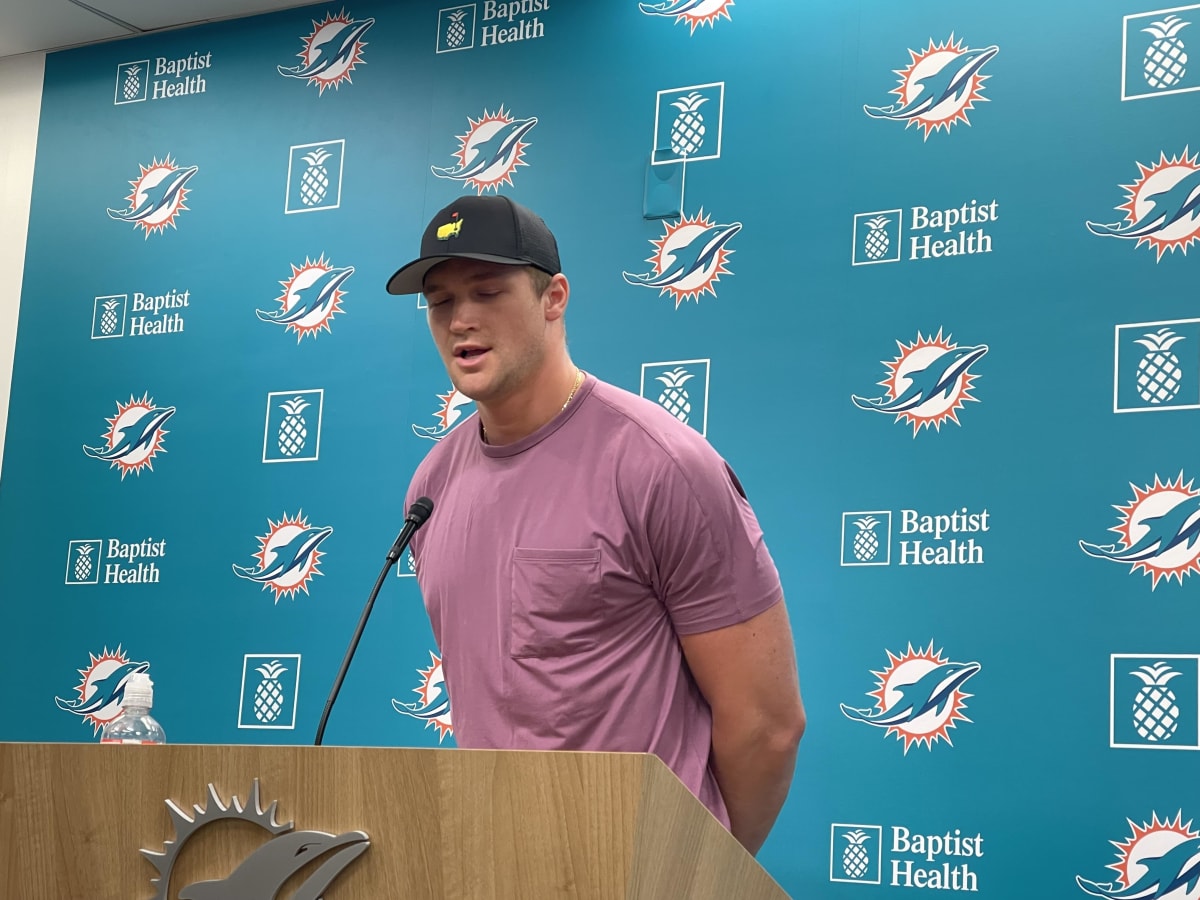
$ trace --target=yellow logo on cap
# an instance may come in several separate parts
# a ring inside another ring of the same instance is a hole
[[[439,226],[436,233],[437,240],[447,241],[451,238],[459,235],[464,219],[456,219],[458,220]],[[453,215],[457,216],[457,212]]]

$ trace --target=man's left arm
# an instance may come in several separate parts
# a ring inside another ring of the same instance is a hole
[[[729,814],[732,834],[753,854],[761,848],[782,807],[792,781],[798,745],[807,722],[800,694],[793,641],[785,605],[782,600],[765,611],[741,623],[701,633],[679,636],[693,678],[713,711],[712,747],[714,773]]]

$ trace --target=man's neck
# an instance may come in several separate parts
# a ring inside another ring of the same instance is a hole
[[[554,374],[545,378],[542,384],[495,405],[479,404],[481,435],[486,443],[497,445],[511,444],[535,432],[564,410],[573,399],[582,381],[582,372],[568,358],[561,367],[556,367]]]

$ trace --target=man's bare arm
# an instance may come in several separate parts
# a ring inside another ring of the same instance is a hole
[[[713,757],[715,774],[730,817],[732,834],[753,854],[762,846],[782,807],[792,780],[798,744],[805,728],[805,714],[799,688],[793,639],[783,601],[745,622],[718,630],[680,637],[688,665],[713,714]]]

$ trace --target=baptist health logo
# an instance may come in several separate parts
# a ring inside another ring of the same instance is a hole
[[[91,336],[93,340],[125,337],[156,336],[183,332],[185,327],[184,311],[190,308],[190,290],[180,291],[174,288],[162,294],[150,295],[135,291],[131,304],[128,294],[99,296],[94,299],[94,305]]]
[[[1200,4],[1127,15],[1123,20],[1122,69],[1122,100],[1135,100],[1200,90],[1200,69],[1193,60],[1190,64],[1186,43],[1196,30],[1187,31],[1200,19]]]
[[[904,826],[889,826],[885,846],[885,829],[879,825],[833,823],[831,827],[830,850],[830,882],[881,885],[885,867],[882,860],[887,852],[889,886],[977,892],[979,888],[978,874],[966,860],[977,860],[984,856],[982,833],[965,832],[958,827],[939,834],[923,834]]]
[[[990,532],[989,513],[987,509],[975,512],[964,506],[951,513],[924,514],[914,509],[904,509],[899,512],[900,534],[905,537],[898,542],[899,565],[941,565],[984,564],[984,549],[978,536]],[[843,512],[842,519],[841,564],[845,567],[872,566],[889,566],[892,561],[892,545],[893,515],[891,511],[869,511]]]
[[[931,37],[928,48],[921,51],[909,50],[910,64],[902,70],[895,70],[900,80],[899,86],[890,91],[899,99],[887,106],[863,105],[864,113],[873,118],[905,122],[906,129],[915,124],[923,131],[925,141],[932,132],[943,129],[948,133],[955,123],[971,124],[967,115],[976,103],[988,100],[982,96],[983,84],[990,76],[982,74],[981,70],[1000,50],[995,45],[973,50],[951,36],[946,42],[937,45]]]
[[[345,138],[327,141],[294,145],[289,148],[289,158],[287,175],[284,213],[289,214],[331,210],[339,208],[345,150]]]
[[[983,203],[976,198],[955,207],[942,208],[920,205],[905,210],[899,208],[879,210],[855,214],[853,218],[851,265],[856,266],[898,262],[902,260],[928,260],[991,253],[993,249],[993,233],[989,225],[998,221],[998,200]],[[908,222],[908,243],[903,242],[904,222]]]
[[[1132,819],[1126,819],[1129,831],[1124,840],[1108,842],[1116,848],[1117,861],[1106,866],[1116,874],[1116,880],[1108,873],[1098,876],[1106,880],[1092,880],[1077,874],[1075,883],[1087,895],[1109,898],[1196,900],[1198,879],[1197,856],[1200,852],[1200,831],[1195,830],[1190,819],[1185,822],[1180,809],[1172,820],[1168,813],[1160,820],[1154,810],[1149,822],[1143,820],[1140,826]]]
[[[323,389],[295,391],[278,391],[268,393],[267,400],[262,463],[318,461],[320,444],[323,407]]]
[[[642,363],[640,396],[658,404],[680,421],[706,436],[708,411],[710,360],[705,359]]]
[[[657,91],[651,154],[651,165],[658,165],[719,159],[721,154],[725,84],[720,82]]]
[[[1199,409],[1200,405],[1200,319],[1186,319],[1117,325],[1115,331],[1114,370],[1114,413]]]
[[[1168,159],[1162,150],[1159,160],[1149,166],[1137,161],[1138,176],[1132,183],[1119,186],[1126,194],[1125,202],[1113,208],[1124,215],[1124,219],[1114,222],[1086,221],[1086,227],[1093,235],[1135,241],[1135,248],[1146,244],[1156,255],[1156,263],[1167,253],[1179,250],[1184,256],[1193,242],[1200,240],[1200,210],[1194,198],[1200,187],[1200,153],[1190,154],[1186,146],[1181,153]]]
[[[117,67],[114,97],[114,105],[123,105],[151,100],[159,100],[202,93],[206,92],[207,83],[200,71],[212,69],[212,51],[202,54],[196,50],[188,56],[180,58],[156,57],[153,62],[149,59],[122,63]]]
[[[245,654],[244,659],[239,706],[238,729],[265,729],[288,730],[295,728],[301,658],[301,654]]]
[[[480,47],[485,47],[545,37],[545,26],[537,14],[550,9],[550,0],[510,0],[506,2],[494,0],[484,0],[482,19],[477,30],[480,3],[471,3],[439,9],[435,52],[439,54],[475,48],[477,33]]]
[[[1132,498],[1126,504],[1114,506],[1120,517],[1118,524],[1107,529],[1118,536],[1117,542],[1100,544],[1079,540],[1080,549],[1090,557],[1130,565],[1129,573],[1141,572],[1151,577],[1152,591],[1163,581],[1177,580],[1181,586],[1186,575],[1200,572],[1200,490],[1194,489],[1192,479],[1185,481],[1182,470],[1175,479],[1164,482],[1155,473],[1153,485],[1138,486],[1131,482]]]
[[[159,565],[166,557],[166,540],[148,537],[140,541],[132,542],[114,538],[69,540],[64,585],[125,584],[158,584],[162,580]]]
[[[1125,654],[1113,653],[1110,660],[1110,747],[1123,749],[1200,750],[1200,654]]]

